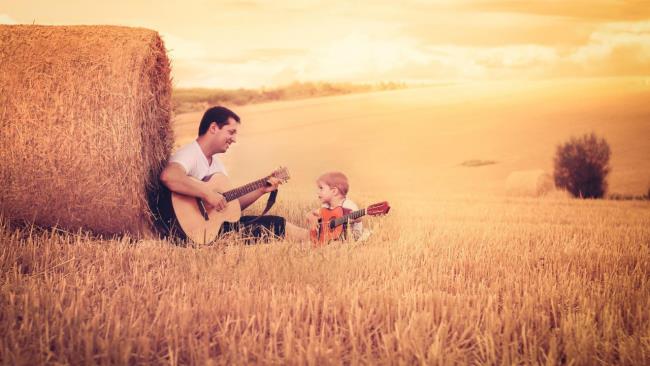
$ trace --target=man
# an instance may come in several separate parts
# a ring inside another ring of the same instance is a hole
[[[226,152],[231,144],[235,143],[239,126],[241,122],[239,116],[227,108],[219,106],[210,108],[205,112],[199,126],[197,139],[182,147],[172,156],[160,175],[161,182],[171,191],[200,198],[208,207],[212,206],[219,211],[226,207],[227,202],[223,195],[210,189],[206,183],[201,180],[216,173],[227,174],[223,165],[217,155]],[[278,237],[294,240],[307,240],[309,235],[307,230],[287,222],[283,217],[275,216],[265,216],[251,223],[255,216],[243,216],[238,223],[232,224],[225,222],[222,227],[220,234],[231,231],[242,229],[248,234],[257,237],[269,232]],[[246,194],[238,199],[242,210],[249,206],[265,194],[276,190],[279,183],[278,179],[271,177],[267,186]]]

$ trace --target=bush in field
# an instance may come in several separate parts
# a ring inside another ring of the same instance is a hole
[[[572,137],[566,142],[558,146],[554,160],[554,179],[556,187],[567,189],[574,197],[589,198],[602,198],[607,190],[607,176],[610,171],[609,162],[611,151],[608,142],[592,133],[577,137]]]

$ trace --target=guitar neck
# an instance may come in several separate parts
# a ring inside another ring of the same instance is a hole
[[[227,202],[229,202],[239,198],[247,194],[263,187],[267,185],[267,182],[270,176],[268,176],[252,182],[234,189],[224,192],[223,195]]]
[[[365,209],[358,210],[345,215],[335,219],[333,222],[333,224],[332,228],[339,226],[351,220],[355,220],[365,215],[366,215],[366,209],[364,208]]]

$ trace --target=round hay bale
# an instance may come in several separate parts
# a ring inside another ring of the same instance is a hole
[[[0,153],[0,213],[12,219],[23,220],[43,226],[54,226],[69,230],[86,229],[105,235],[128,233],[137,236],[151,232],[151,216],[148,203],[150,194],[157,191],[159,173],[172,148],[170,66],[163,43],[157,32],[145,29],[108,26],[62,26],[0,25]]]
[[[538,170],[529,170],[515,171],[509,174],[506,180],[506,191],[508,195],[519,196],[538,197],[554,191],[554,185],[553,178],[547,173],[540,169]]]

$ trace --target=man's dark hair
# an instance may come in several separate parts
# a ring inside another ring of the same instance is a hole
[[[207,131],[211,123],[215,122],[220,129],[228,123],[229,118],[233,118],[236,122],[240,123],[240,117],[229,109],[221,106],[217,106],[208,109],[204,114],[200,123],[198,134],[199,136],[204,135]]]

